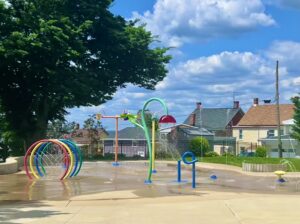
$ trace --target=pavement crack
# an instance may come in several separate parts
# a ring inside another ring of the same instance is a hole
[[[236,219],[237,220],[239,224],[243,224],[242,223],[241,219],[238,215],[230,206],[227,202],[224,202],[225,205]]]

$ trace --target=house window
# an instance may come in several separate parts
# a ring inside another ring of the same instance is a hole
[[[137,145],[138,147],[138,141],[137,140],[133,140],[132,142],[132,146],[136,147]]]
[[[282,128],[280,131],[280,135],[284,135],[284,130]]]
[[[267,133],[267,137],[274,137],[275,135],[275,131],[273,130],[268,130]]]
[[[239,129],[239,139],[243,139],[243,130],[241,129]]]

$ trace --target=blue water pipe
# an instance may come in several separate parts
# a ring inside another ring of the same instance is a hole
[[[188,165],[192,164],[192,188],[196,188],[196,171],[195,164],[198,160],[196,158],[194,153],[190,151],[185,151],[187,152],[183,153],[182,157],[182,161],[186,164]],[[191,160],[187,160],[187,157],[191,157],[193,159]]]
[[[177,182],[181,182],[181,160],[178,160],[177,163]]]
[[[113,161],[112,166],[116,167],[120,166],[120,163],[116,162],[114,162]]]

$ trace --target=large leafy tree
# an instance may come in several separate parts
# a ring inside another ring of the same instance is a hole
[[[293,101],[295,107],[294,118],[293,116],[294,120],[294,125],[292,127],[292,136],[300,142],[300,99],[297,95],[297,97],[292,98],[292,103]]]
[[[65,134],[66,135],[72,134],[76,129],[77,124],[74,122],[68,122],[63,119],[64,120],[56,120],[49,122],[47,130],[46,138],[63,138]]]
[[[129,83],[150,89],[154,89],[155,84],[163,79],[167,73],[165,65],[170,61],[170,56],[166,55],[167,48],[150,48],[155,39],[143,26],[139,26],[134,22],[127,22],[121,16],[116,16],[110,12],[109,8],[113,0],[0,0],[0,108],[5,117],[9,130],[13,132],[28,145],[34,141],[45,136],[48,122],[63,118],[66,113],[66,109],[78,106],[98,105],[110,99],[115,91]]]

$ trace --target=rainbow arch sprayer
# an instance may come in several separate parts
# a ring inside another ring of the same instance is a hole
[[[28,149],[25,155],[24,160],[24,165],[26,174],[29,179],[37,179],[46,178],[50,176],[53,177],[53,176],[57,177],[61,180],[71,177],[77,176],[81,169],[82,163],[82,156],[80,148],[72,141],[67,139],[45,139],[34,142]]]

